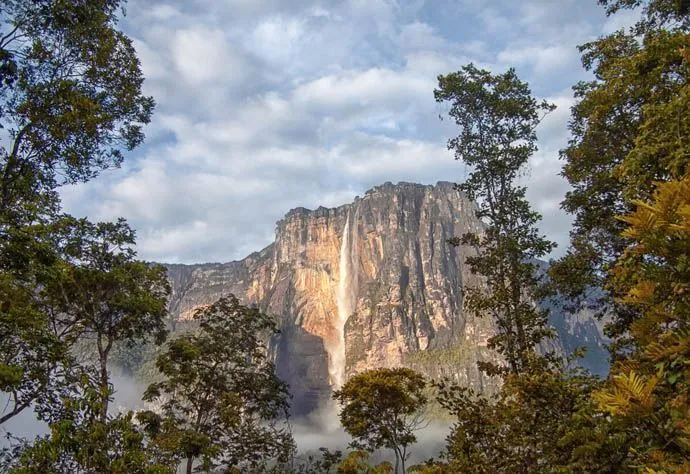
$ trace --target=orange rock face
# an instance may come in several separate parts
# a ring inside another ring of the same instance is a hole
[[[296,402],[294,408],[297,413],[310,411],[329,398],[332,387],[354,373],[371,368],[406,365],[434,376],[446,375],[483,389],[491,389],[492,383],[477,370],[476,361],[497,357],[486,348],[486,341],[494,332],[491,320],[469,316],[463,309],[463,288],[482,284],[463,262],[473,250],[449,246],[447,239],[468,232],[481,232],[482,225],[474,215],[475,206],[455,189],[451,183],[439,183],[435,186],[401,183],[394,185],[388,183],[372,189],[352,203],[333,209],[293,209],[277,225],[275,243],[237,263],[169,266],[173,289],[170,312],[185,318],[193,309],[230,293],[276,317],[282,332],[271,344],[278,372],[290,385]]]

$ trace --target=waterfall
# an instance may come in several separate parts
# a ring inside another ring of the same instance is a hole
[[[330,383],[335,388],[340,388],[345,380],[345,349],[344,330],[347,319],[356,310],[357,275],[358,249],[355,241],[356,235],[356,224],[358,213],[354,215],[354,226],[350,227],[350,215],[348,211],[341,241],[339,264],[339,281],[336,299],[337,303],[337,317],[335,322],[336,336],[336,342],[330,354],[329,367]]]

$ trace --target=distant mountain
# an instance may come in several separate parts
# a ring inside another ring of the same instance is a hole
[[[446,239],[471,231],[481,231],[482,223],[475,217],[475,204],[455,189],[452,183],[440,182],[434,186],[406,183],[378,185],[353,202],[333,209],[294,209],[277,223],[275,243],[241,261],[220,264],[168,265],[173,291],[170,306],[172,315],[183,324],[197,308],[230,293],[278,318],[281,334],[271,345],[279,375],[290,384],[295,400],[293,408],[296,413],[309,412],[329,398],[332,389],[354,373],[373,367],[408,366],[432,376],[446,375],[484,390],[493,390],[496,384],[477,370],[477,361],[495,359],[496,355],[486,347],[486,340],[496,332],[490,318],[474,318],[463,310],[463,288],[482,284],[480,278],[470,272],[464,258],[474,252],[471,248],[449,246]],[[585,364],[599,372],[605,371],[606,361],[602,335],[589,313],[568,314],[552,302],[553,324],[559,334],[558,349],[566,353],[581,345],[589,346],[589,354]]]

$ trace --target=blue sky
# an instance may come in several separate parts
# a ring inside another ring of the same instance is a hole
[[[134,40],[146,78],[145,89],[158,103],[145,145],[128,155],[122,169],[109,171],[87,184],[64,188],[62,194],[67,212],[103,221],[125,216],[137,230],[139,257],[149,260],[184,263],[234,260],[260,249],[273,240],[275,222],[293,207],[335,206],[346,203],[373,186],[388,181],[461,181],[467,169],[446,150],[445,141],[455,133],[451,122],[438,120],[444,109],[432,99],[437,75],[455,71],[469,61],[499,73],[513,65],[535,94],[559,106],[539,127],[540,149],[525,180],[533,206],[544,214],[542,229],[565,250],[570,223],[558,206],[568,186],[559,176],[558,150],[568,141],[567,124],[574,82],[588,77],[581,67],[577,45],[632,23],[631,13],[607,18],[595,0],[341,0],[223,0],[174,1],[130,0],[121,26]]]

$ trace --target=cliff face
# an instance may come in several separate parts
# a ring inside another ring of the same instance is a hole
[[[169,273],[172,284],[171,312],[176,319],[187,320],[196,308],[229,293],[277,317],[282,332],[272,346],[279,375],[289,383],[296,401],[295,412],[308,412],[330,397],[332,387],[341,385],[349,375],[370,368],[406,365],[433,376],[447,375],[484,389],[492,389],[492,382],[478,372],[475,362],[496,357],[485,346],[494,329],[489,319],[472,317],[463,311],[463,288],[480,284],[464,262],[471,248],[451,248],[446,239],[479,229],[481,225],[474,215],[474,205],[448,183],[427,186],[405,183],[394,185],[387,183],[369,191],[352,203],[333,209],[320,208],[313,211],[302,208],[293,209],[277,225],[275,243],[239,262],[197,265],[169,265]],[[599,334],[592,322],[581,315],[558,328],[563,337],[583,332],[594,346],[601,347]]]

